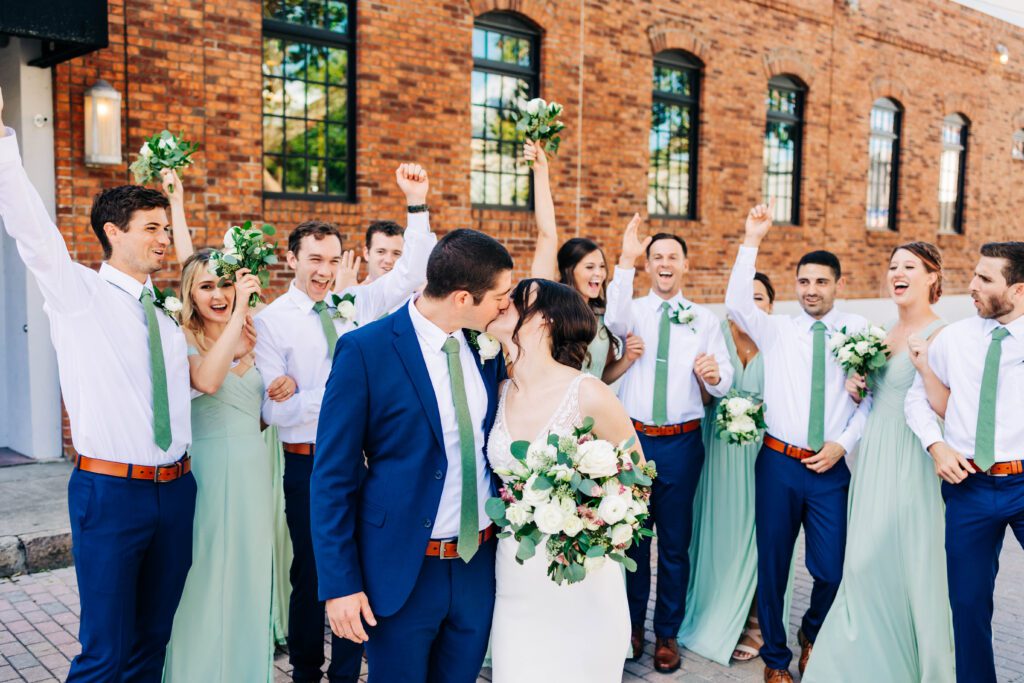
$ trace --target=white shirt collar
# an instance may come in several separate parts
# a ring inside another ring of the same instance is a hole
[[[415,305],[415,300],[411,300],[408,305],[411,321],[418,336],[423,339],[427,346],[439,353],[442,352],[442,348],[449,336],[456,338],[461,346],[464,342],[464,336],[461,329],[450,335],[424,316]]]
[[[304,292],[298,288],[294,280],[291,283],[287,294],[290,300],[304,313],[309,313],[314,308],[315,302]],[[328,293],[325,299],[325,303],[329,300],[331,293]]]
[[[154,289],[151,280],[148,276],[145,284],[139,282],[134,278],[106,262],[103,262],[100,267],[99,274],[105,280],[121,289],[137,300],[141,298],[143,288],[149,288],[153,293]]]
[[[819,320],[824,323],[828,331],[834,331],[837,326],[839,314],[835,308]],[[819,321],[806,313],[804,310],[796,317],[802,328],[810,331],[814,323]]]
[[[674,308],[678,306],[687,305],[690,303],[682,296],[681,292],[677,292],[673,297],[667,300],[657,295],[652,289],[646,297],[654,311],[660,311],[662,303],[667,302]]]
[[[983,322],[983,328],[986,336],[991,336],[992,332],[998,327],[1002,327],[1006,328],[1010,335],[1019,340],[1024,341],[1024,316],[1020,316],[1009,324],[1003,324],[994,319],[985,319]]]

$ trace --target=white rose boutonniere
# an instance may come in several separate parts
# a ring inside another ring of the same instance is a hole
[[[341,320],[345,322],[350,322],[358,327],[358,323],[355,319],[357,311],[355,304],[355,295],[351,293],[347,293],[342,296],[335,294],[331,294],[331,301],[335,309],[332,313],[332,318]]]
[[[670,310],[669,319],[673,324],[682,325],[689,327],[691,331],[695,332],[693,325],[696,316],[690,305],[685,305],[679,304]]]
[[[471,345],[477,349],[481,365],[494,358],[501,352],[501,344],[495,337],[485,332],[469,331],[468,340]]]
[[[164,290],[154,287],[154,306],[164,311],[176,324],[180,324],[177,317],[183,306],[182,302],[178,298],[174,296],[174,291],[169,288]]]

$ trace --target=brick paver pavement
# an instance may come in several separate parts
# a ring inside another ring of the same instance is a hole
[[[58,570],[0,580],[0,683],[9,681],[28,682],[63,680],[68,671],[70,661],[80,650],[77,638],[79,602],[73,567]],[[1024,554],[1013,535],[1008,533],[1001,560],[1001,569],[997,586],[994,624],[997,665],[1000,683],[1024,682],[1024,631],[1019,627],[1024,621]],[[726,668],[685,651],[683,667],[678,673],[666,677],[651,670],[650,644],[647,653],[638,663],[627,663],[623,682],[700,683],[707,681],[761,681],[762,666],[759,660]],[[809,600],[810,580],[800,561],[795,581],[793,623],[790,631],[791,641],[795,639],[796,622]],[[276,661],[275,683],[290,681],[286,656],[279,654]],[[489,671],[484,670],[479,681],[490,681]]]

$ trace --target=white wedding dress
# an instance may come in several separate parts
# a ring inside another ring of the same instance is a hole
[[[583,582],[558,585],[547,574],[548,561],[543,546],[538,546],[536,555],[521,565],[515,559],[517,544],[513,538],[499,539],[496,566],[496,600],[491,631],[492,679],[494,683],[620,683],[631,631],[624,576],[618,563],[607,561],[596,571],[589,572]],[[540,434],[530,435],[532,441],[550,433],[567,434],[583,422],[579,412],[579,386],[584,381],[601,381],[583,373],[571,385],[548,425]],[[510,448],[512,442],[522,438],[509,435],[505,415],[508,382],[502,387],[497,416],[489,437],[488,458],[493,469],[507,468],[513,459]]]

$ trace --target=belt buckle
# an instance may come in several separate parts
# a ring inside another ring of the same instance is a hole
[[[447,556],[445,552],[447,546],[451,546],[453,545],[457,547],[457,540],[439,540],[439,559],[446,560],[452,560],[459,557],[457,552],[452,556]]]
[[[180,461],[167,465],[159,465],[154,467],[154,473],[153,482],[157,484],[166,483],[172,480],[160,480],[160,474],[162,469],[173,467],[177,469],[180,477],[182,466],[183,468],[181,461]]]

